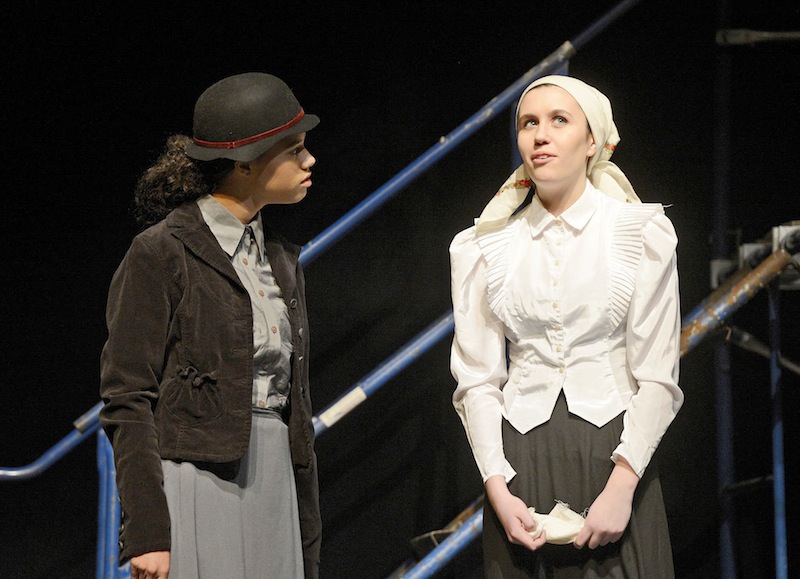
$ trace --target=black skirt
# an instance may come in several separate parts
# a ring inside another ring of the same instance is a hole
[[[651,461],[636,489],[629,526],[619,542],[592,550],[587,547],[579,550],[572,545],[546,545],[534,552],[508,542],[504,530],[489,502],[485,500],[483,540],[485,574],[487,578],[523,578],[552,579],[583,578],[670,579],[674,577],[672,554],[662,494],[655,461]],[[568,412],[566,400],[562,391],[550,420],[522,435],[507,422],[503,421],[503,440],[505,455],[518,474],[509,484],[510,491],[541,513],[549,513],[558,500],[567,503],[573,511],[580,513],[587,509],[603,489],[614,466],[610,457],[619,442],[623,426],[622,414],[600,428]]]

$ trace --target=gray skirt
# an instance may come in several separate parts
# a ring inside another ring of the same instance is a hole
[[[587,547],[578,551],[573,545],[546,545],[534,552],[508,542],[504,531],[489,502],[485,500],[483,542],[485,575],[489,578],[510,578],[565,579],[570,578],[667,579],[674,577],[672,554],[663,499],[655,462],[651,461],[637,487],[634,497],[630,524],[619,542],[592,550]],[[509,484],[509,490],[539,512],[548,513],[558,500],[567,503],[573,511],[580,513],[590,506],[603,489],[614,465],[609,458],[619,442],[623,426],[622,414],[600,428],[568,412],[566,401],[562,391],[550,421],[522,435],[507,422],[503,421],[503,442],[506,456],[518,474]]]
[[[287,427],[277,414],[254,412],[249,449],[243,458],[235,464],[217,465],[202,463],[162,461],[164,484],[171,520],[171,536],[170,579],[205,579],[223,577],[231,579],[248,579],[265,577],[294,579],[303,576],[303,557],[294,476],[290,455]]]

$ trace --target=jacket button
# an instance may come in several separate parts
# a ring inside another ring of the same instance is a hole
[[[301,338],[303,336],[304,332],[304,327],[303,329],[302,327],[298,329],[298,334]]]
[[[289,306],[292,308],[296,308],[297,306],[297,299],[293,298],[292,298],[289,303]]]

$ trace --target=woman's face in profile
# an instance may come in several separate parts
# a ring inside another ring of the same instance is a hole
[[[554,85],[542,85],[529,91],[520,102],[517,128],[518,147],[528,174],[538,187],[571,187],[576,181],[585,179],[587,162],[596,150],[586,117],[578,103],[566,90]]]
[[[316,161],[315,157],[309,152],[305,145],[305,133],[287,137],[274,145],[260,157],[249,163],[252,170],[253,185],[257,191],[258,196],[266,205],[275,204],[292,204],[301,201],[306,195],[311,185],[311,169]]]

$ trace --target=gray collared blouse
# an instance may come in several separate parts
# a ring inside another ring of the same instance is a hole
[[[196,201],[203,217],[223,250],[230,258],[236,272],[251,298],[253,314],[254,360],[252,403],[254,408],[281,411],[287,402],[290,388],[291,356],[292,352],[291,331],[286,309],[280,290],[274,278],[270,264],[264,253],[264,234],[260,213],[246,226],[209,194]]]

